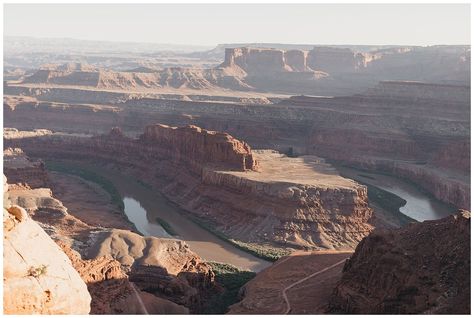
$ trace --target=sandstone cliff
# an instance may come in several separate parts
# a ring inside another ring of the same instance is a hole
[[[43,162],[38,160],[37,161],[33,161],[25,155],[21,149],[17,148],[9,148],[3,151],[4,173],[7,177],[10,183],[19,183],[28,181],[28,186],[32,188],[43,187],[48,183],[47,173]]]
[[[87,259],[99,259],[111,255],[123,266],[129,269],[129,280],[141,289],[161,298],[190,309],[194,312],[198,311],[204,304],[207,297],[214,287],[214,275],[209,265],[203,262],[198,255],[192,252],[184,241],[151,237],[145,237],[129,231],[115,230],[95,233],[91,238],[90,246],[85,252]]]
[[[461,211],[455,215],[439,220],[413,224],[401,229],[384,232],[375,232],[361,241],[354,254],[345,265],[342,278],[335,290],[330,303],[331,313],[373,314],[468,314],[470,310],[470,212]]]
[[[347,48],[347,49],[327,47],[316,47],[308,52],[307,65],[314,70],[319,70],[331,74],[350,73],[354,73],[365,68],[367,63],[365,54],[357,53]]]
[[[407,172],[402,176],[417,184],[426,175],[429,179],[420,186],[441,200],[461,208],[468,208],[470,200],[469,182],[470,166],[470,91],[468,86],[435,84],[401,81],[385,81],[362,95],[328,98],[323,97],[295,96],[272,105],[242,105],[234,103],[215,103],[188,101],[158,101],[152,98],[139,98],[127,100],[113,111],[107,108],[84,109],[75,105],[56,107],[43,102],[36,108],[33,102],[20,102],[11,111],[9,100],[5,105],[5,123],[15,127],[55,129],[61,131],[106,133],[114,126],[120,126],[127,135],[137,135],[143,132],[143,127],[159,122],[175,125],[193,125],[202,127],[208,130],[225,131],[239,139],[243,139],[255,148],[272,148],[286,153],[291,147],[297,154],[311,154],[357,166],[379,167],[372,162],[385,162],[385,166],[402,165]],[[92,103],[108,96],[111,92],[82,91],[72,94],[73,90],[67,92],[55,89],[46,94],[45,98],[88,101]],[[397,169],[390,169],[385,171],[397,175]]]
[[[242,171],[249,170],[256,170],[258,165],[251,152],[250,148],[247,144],[236,139],[226,133],[205,130],[195,126],[183,127],[177,128],[159,124],[152,126],[147,126],[141,140],[150,147],[157,147],[168,152],[165,155],[174,160],[185,162],[191,166],[197,167],[210,164],[227,169]]]
[[[149,72],[121,72],[97,68],[87,65],[78,65],[75,63],[72,65],[51,65],[41,68],[33,74],[24,78],[23,84],[39,84],[49,86],[69,86],[92,87],[100,89],[130,90],[128,91],[158,90],[163,88],[178,89],[206,90],[220,88],[229,88],[239,90],[247,90],[252,88],[240,80],[238,74],[228,74],[218,69],[183,68],[179,67],[166,68]]]
[[[22,206],[17,211],[22,211],[21,217],[29,215],[42,227],[62,250],[72,262],[72,267],[87,285],[89,292],[90,313],[95,314],[115,314],[160,313],[169,314],[198,312],[215,287],[213,281],[214,275],[210,267],[197,255],[193,253],[183,241],[160,239],[152,237],[145,238],[128,230],[108,228],[107,218],[103,219],[102,226],[92,226],[87,224],[88,218],[81,212],[82,221],[75,217],[75,212],[67,209],[62,202],[55,198],[51,189],[45,188],[30,189],[20,184],[11,186],[8,194],[10,202]],[[100,205],[92,213],[100,212]],[[101,213],[115,213],[103,209]],[[27,250],[27,245],[20,245]],[[141,302],[145,303],[145,310]],[[28,250],[27,253],[36,253]],[[28,179],[21,182],[27,183]]]
[[[252,91],[333,96],[342,96],[354,93],[360,93],[380,80],[413,80],[437,83],[450,83],[468,85],[470,76],[470,46],[391,47],[387,48],[324,46],[296,46],[292,49],[284,49],[264,47],[233,47],[225,48],[224,62],[213,68],[179,67],[168,67],[160,69],[140,68],[129,72],[115,71],[78,63],[71,63],[64,65],[48,65],[42,67],[32,75],[24,76],[22,83],[13,83],[15,87],[33,87],[43,88],[71,86],[93,88],[100,90],[117,90],[141,92],[157,92],[182,90],[219,92],[223,95],[227,95],[227,90],[242,91]]]
[[[225,50],[224,62],[219,66],[222,68],[234,69],[235,71],[240,70],[241,74],[263,74],[287,72],[296,72],[313,71],[306,66],[306,52],[299,50],[293,50],[287,51],[275,49],[241,47],[243,48],[229,48]]]
[[[313,157],[291,158],[271,152],[252,153],[249,146],[226,134],[206,131],[196,127],[172,128],[160,125],[153,125],[145,128],[145,133],[136,139],[123,136],[117,128],[107,135],[85,138],[67,135],[52,135],[47,137],[7,139],[6,144],[21,145],[28,152],[40,157],[57,159],[92,160],[97,163],[111,164],[124,173],[128,173],[152,185],[174,202],[228,237],[239,241],[254,244],[268,243],[282,247],[339,248],[354,247],[358,241],[373,229],[369,222],[373,212],[368,206],[367,191],[365,187],[342,177],[319,158]],[[258,157],[265,163],[260,166]]]
[[[5,193],[3,218],[4,234],[3,248],[4,252],[3,258],[4,296],[3,303],[4,313],[9,314],[89,314],[91,298],[88,292],[87,286],[73,267],[69,259],[36,222],[31,219],[23,208],[15,205],[10,205],[7,198],[9,193]],[[5,182],[4,189],[8,187]]]

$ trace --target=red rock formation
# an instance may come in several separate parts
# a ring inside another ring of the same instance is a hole
[[[460,211],[459,213],[440,220],[413,223],[404,228],[383,232],[375,232],[361,241],[354,254],[344,267],[343,275],[333,294],[330,304],[331,313],[372,314],[470,314],[470,212]]]
[[[324,158],[343,161],[347,164],[373,166],[370,162],[381,160],[410,162],[419,168],[426,164],[439,172],[422,188],[440,198],[461,208],[469,207],[469,196],[458,203],[457,198],[463,198],[465,193],[469,193],[470,155],[469,146],[470,122],[470,91],[468,86],[431,84],[412,82],[397,82],[389,81],[380,84],[363,95],[329,98],[302,96],[295,96],[275,105],[243,105],[228,103],[200,103],[189,101],[160,101],[150,98],[131,99],[120,106],[121,112],[108,109],[84,109],[75,105],[59,107],[41,102],[37,108],[34,103],[6,100],[4,109],[5,123],[14,127],[35,128],[48,128],[63,131],[107,133],[113,126],[119,126],[128,134],[141,132],[143,127],[158,122],[169,123],[173,125],[196,125],[210,130],[225,131],[240,139],[244,139],[255,148],[270,148],[285,152],[291,147],[299,154],[313,154]],[[91,103],[95,100],[108,103],[126,96],[108,96],[111,92],[101,92],[68,90],[50,90],[45,98],[54,99],[59,97]],[[449,194],[443,194],[444,184],[452,182],[451,178],[462,185],[463,191],[454,190],[457,186],[449,186]],[[408,178],[417,184],[420,178]]]
[[[319,176],[312,167],[315,158],[299,158],[287,163],[291,169],[302,166],[299,179],[292,178],[291,171],[284,171],[286,159],[277,154],[274,159],[269,153],[269,164],[261,169],[273,169],[280,172],[280,177],[257,171],[255,156],[247,145],[226,134],[205,131],[197,127],[173,128],[161,125],[154,125],[146,128],[145,133],[138,139],[123,137],[116,129],[113,134],[88,138],[63,135],[35,138],[12,139],[5,142],[20,145],[30,153],[40,157],[92,160],[112,164],[161,190],[163,194],[190,212],[213,224],[217,230],[241,241],[257,243],[267,242],[296,247],[335,248],[352,247],[373,228],[368,222],[372,214],[368,204],[366,188],[327,171],[327,166]],[[316,176],[308,179],[307,174]],[[272,167],[271,162],[277,163]]]
[[[90,314],[104,314],[129,313],[135,313],[132,311],[126,311],[122,303],[124,299],[128,299],[133,298],[133,291],[128,281],[128,277],[122,269],[121,264],[110,256],[103,256],[99,258],[87,260],[83,260],[79,254],[63,242],[59,241],[57,243],[70,259],[74,267],[88,287],[89,292],[92,298]]]
[[[284,52],[282,50],[264,49],[256,49],[243,47],[245,48],[226,49],[224,62],[220,67],[227,68],[239,68],[246,73],[251,74],[262,72],[268,73],[273,72],[285,72]]]
[[[141,139],[147,146],[160,148],[168,153],[165,154],[175,160],[181,162],[186,162],[196,167],[201,167],[208,164],[219,166],[223,168],[240,171],[251,170],[257,170],[258,165],[251,152],[250,148],[247,144],[236,139],[228,134],[212,131],[208,131],[195,126],[181,127],[180,128],[157,124],[158,125],[147,126]]]
[[[144,237],[131,231],[106,228],[108,224],[104,223],[98,228],[87,224],[74,217],[62,203],[52,196],[52,190],[45,188],[34,189],[15,187],[8,192],[9,200],[22,207],[9,209],[9,213],[29,226],[32,222],[42,231],[38,225],[28,217],[28,212],[43,227],[65,253],[58,263],[52,263],[52,273],[56,272],[58,266],[62,266],[57,276],[62,277],[68,269],[63,260],[67,259],[69,265],[76,275],[69,274],[73,284],[86,282],[88,291],[87,311],[95,314],[144,313],[137,296],[137,292],[145,298],[149,313],[180,313],[197,312],[214,289],[214,275],[210,267],[197,255],[191,251],[185,242],[173,239],[162,239],[154,237]],[[84,298],[63,302],[64,307],[58,306],[56,300],[50,304],[43,305],[45,296],[41,293],[29,302],[11,292],[5,303],[11,308],[25,302],[25,310],[17,312],[75,313],[74,308],[69,308],[71,303],[81,305],[77,312],[84,312]],[[18,246],[31,265],[39,266],[38,262],[43,261],[49,264],[43,256],[52,255],[51,248],[30,250],[27,245],[32,243],[12,232],[11,242],[17,245],[18,238],[22,240]],[[17,285],[17,275],[23,275],[23,264],[19,271],[9,269],[8,273],[12,279],[5,286],[12,289]],[[18,254],[9,248],[7,256],[9,267],[18,267]],[[53,292],[57,290],[57,299],[61,300],[68,285],[57,284],[57,289],[50,288]],[[153,293],[144,296],[139,289],[136,293],[129,280],[137,281],[137,286]],[[42,239],[45,235],[49,239],[46,233],[40,234],[34,227],[31,235]],[[74,285],[73,293],[80,293],[79,287]],[[9,230],[16,223],[8,221]],[[52,245],[59,251],[61,250],[50,240]],[[24,225],[16,229],[26,230]],[[54,278],[48,284],[57,283]],[[36,256],[39,252],[43,253],[42,257]],[[33,285],[35,294],[38,288]]]
[[[21,149],[17,148],[9,148],[3,151],[4,173],[11,184],[20,183],[27,181],[27,185],[32,188],[46,187],[48,181],[47,172],[46,172],[43,161],[37,160],[33,161],[25,155]]]
[[[356,53],[349,49],[326,47],[316,47],[308,52],[307,64],[311,69],[326,72],[331,74],[338,73],[353,73],[365,67],[366,65],[366,57],[360,53]]]
[[[229,80],[229,74],[219,69],[207,69],[175,67],[162,69],[151,72],[120,72],[109,70],[95,68],[91,66],[87,66],[78,67],[67,65],[52,65],[48,67],[40,69],[30,76],[26,76],[22,83],[27,84],[44,84],[56,86],[69,86],[90,87],[102,89],[114,89],[131,91],[145,89],[153,89],[158,90],[164,87],[179,89],[210,89],[229,88],[239,90],[246,90],[250,88],[247,84],[240,82],[238,74],[234,80]]]

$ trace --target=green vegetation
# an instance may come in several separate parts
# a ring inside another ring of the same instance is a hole
[[[122,198],[120,194],[112,182],[105,178],[89,170],[86,170],[75,165],[71,165],[66,163],[58,162],[46,161],[46,168],[51,171],[55,171],[61,173],[78,176],[83,179],[97,184],[103,188],[111,196],[111,200],[113,204],[117,205],[122,212],[124,210],[124,206]]]
[[[177,234],[168,222],[158,217],[156,217],[156,220],[166,232],[172,236],[176,236]]]
[[[260,244],[252,243],[248,243],[228,238],[228,241],[232,244],[258,257],[272,262],[276,261],[281,257],[289,255],[291,252],[286,249],[267,246],[263,246]]]
[[[193,222],[221,239],[226,241],[238,248],[257,257],[273,262],[284,256],[291,254],[287,249],[263,245],[255,243],[249,243],[243,242],[229,238],[224,234],[217,230],[215,225],[205,221],[188,212],[187,212],[170,200],[167,200],[168,203],[176,206]],[[111,181],[89,170],[81,168],[76,165],[62,162],[51,161],[47,161],[46,166],[48,170],[55,171],[62,173],[74,175],[78,176],[84,179],[95,183],[99,185],[110,194],[113,203],[117,205],[123,212],[124,206],[121,196]],[[177,234],[168,223],[160,218],[155,219],[169,234],[173,236]],[[152,186],[140,180],[135,180],[142,186],[149,190],[153,190]]]
[[[227,264],[212,262],[208,262],[216,276],[215,279],[216,283],[223,288],[223,291],[214,296],[206,302],[205,308],[203,308],[203,313],[208,314],[223,314],[227,312],[229,306],[238,302],[239,300],[239,292],[240,288],[257,275],[254,272],[241,270],[231,265]]]
[[[254,243],[248,243],[236,240],[230,238],[220,231],[216,230],[216,226],[205,221],[195,216],[190,213],[186,213],[186,216],[199,226],[210,232],[219,238],[228,242],[238,248],[255,256],[268,261],[275,262],[280,258],[284,256],[289,255],[291,252],[286,249],[268,246],[264,246],[260,244]]]

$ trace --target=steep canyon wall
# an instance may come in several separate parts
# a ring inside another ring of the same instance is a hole
[[[332,172],[315,172],[302,161],[311,158],[293,159],[276,154],[254,154],[246,144],[225,134],[204,131],[196,127],[175,128],[159,125],[146,127],[145,132],[137,139],[124,136],[117,129],[106,135],[88,138],[54,134],[32,138],[20,138],[6,139],[5,144],[9,146],[20,146],[32,156],[48,159],[66,158],[97,161],[114,165],[144,181],[155,186],[170,199],[232,238],[248,242],[281,244],[282,246],[328,248],[352,247],[373,228],[368,222],[372,214],[368,205],[366,188],[350,180],[342,178]],[[271,179],[273,175],[266,172],[274,162],[282,165],[277,171],[288,169],[290,176],[283,176],[279,179]],[[307,169],[302,172],[303,180],[292,180],[290,167],[295,165]],[[314,182],[324,176],[328,181]]]
[[[430,84],[394,81],[381,83],[363,95],[329,98],[298,96],[271,105],[242,105],[238,104],[164,100],[149,98],[138,98],[108,106],[100,106],[64,104],[59,107],[50,102],[6,98],[4,102],[5,125],[22,129],[47,128],[69,132],[107,133],[114,126],[120,127],[126,135],[139,135],[144,126],[159,122],[174,126],[195,125],[209,130],[226,131],[237,137],[245,140],[255,148],[270,148],[285,152],[291,150],[297,154],[312,154],[354,165],[376,166],[366,163],[384,159],[403,162],[407,172],[403,175],[444,201],[466,209],[469,204],[469,198],[459,201],[455,198],[465,197],[460,193],[468,193],[470,168],[470,88],[465,86]],[[443,183],[453,178],[462,190],[451,190],[458,194],[444,196],[439,194],[443,184],[427,182],[420,184],[419,171],[424,168],[423,175]]]

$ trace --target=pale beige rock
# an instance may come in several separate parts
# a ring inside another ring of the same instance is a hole
[[[4,294],[3,305],[5,314],[88,314],[90,310],[90,304],[91,298],[87,290],[87,286],[73,268],[69,259],[36,222],[28,217],[25,210],[17,206],[13,206],[8,210],[4,210],[4,240],[3,244],[4,252]],[[17,221],[19,215],[21,220]],[[15,214],[10,214],[11,210]]]
[[[16,219],[21,222],[25,220],[28,216],[27,212],[22,208],[18,206],[13,206],[9,208],[8,207],[8,212],[14,216],[15,216]]]

